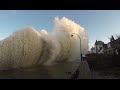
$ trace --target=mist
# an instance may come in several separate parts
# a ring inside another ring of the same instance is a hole
[[[69,19],[64,17],[61,19],[60,19],[57,17],[55,17],[54,22],[54,26],[52,32],[48,33],[47,30],[43,29],[39,31],[36,31],[33,27],[29,27],[19,30],[18,30],[8,37],[3,40],[0,41],[0,70],[16,68],[23,68],[31,66],[38,65],[50,66],[64,61],[75,60],[80,59],[80,40],[78,36],[76,36],[79,35],[81,39],[81,41],[82,53],[85,54],[88,52],[88,36],[83,27],[73,21]],[[72,33],[73,35],[73,37],[71,37]]]

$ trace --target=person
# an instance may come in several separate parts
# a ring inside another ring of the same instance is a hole
[[[83,62],[86,58],[86,57],[83,53],[82,58]]]

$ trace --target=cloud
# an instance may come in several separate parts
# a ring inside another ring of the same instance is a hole
[[[85,32],[83,27],[80,26],[80,25],[69,19],[64,17],[61,19],[60,19],[57,17],[55,17],[54,24],[54,29],[52,32],[48,33],[46,30],[42,29],[39,34],[34,28],[30,27],[19,30],[15,32],[11,35],[5,39],[0,42],[0,70],[14,68],[25,67],[39,64],[46,65],[52,65],[60,62],[61,61],[72,60],[76,60],[80,58],[80,52],[84,54],[85,53],[87,53],[88,49],[88,38]],[[76,36],[79,35],[81,38],[81,44],[80,43],[80,39]],[[16,14],[16,11],[12,11],[12,14]],[[74,32],[75,33],[73,38],[71,36]],[[81,45],[82,49],[82,52],[80,49],[80,45]]]

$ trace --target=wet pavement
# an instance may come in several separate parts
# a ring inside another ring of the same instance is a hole
[[[109,74],[105,75],[106,74],[101,75],[102,72],[98,71],[91,70],[92,75],[92,79],[119,79],[115,77],[114,76]]]
[[[79,74],[77,79],[92,79],[92,74],[88,64],[86,60],[81,62],[80,63],[79,70]]]
[[[80,63],[81,62],[67,61],[69,62],[60,63],[52,66],[48,66],[46,67],[40,66],[29,68],[24,69],[10,70],[0,71],[0,79],[70,79],[71,77],[76,71],[77,70]]]

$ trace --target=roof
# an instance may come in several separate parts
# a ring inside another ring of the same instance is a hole
[[[104,43],[105,42],[99,41],[96,40],[95,45],[103,45]]]
[[[117,39],[111,42],[110,43],[111,47],[114,48],[120,48],[120,39]]]
[[[120,48],[120,38],[117,39],[113,41],[109,42],[107,43],[110,44],[111,48]]]

